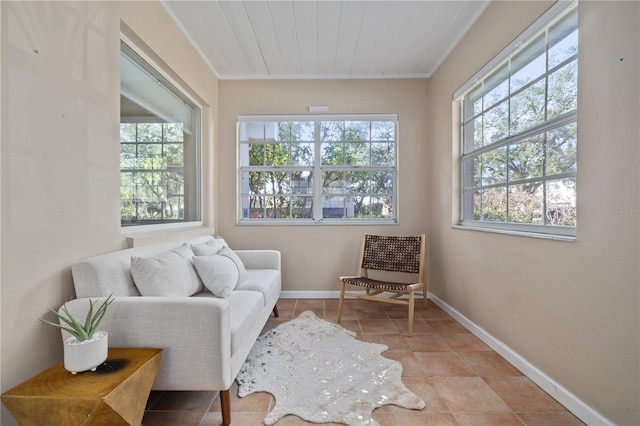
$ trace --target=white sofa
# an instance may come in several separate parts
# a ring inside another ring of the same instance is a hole
[[[68,302],[67,307],[81,318],[85,318],[90,299],[100,301],[110,294],[116,297],[98,328],[109,332],[109,347],[151,347],[163,349],[162,362],[153,386],[153,390],[219,390],[224,425],[230,424],[229,389],[254,343],[272,312],[278,316],[276,304],[281,290],[280,252],[273,250],[235,250],[246,270],[246,278],[225,298],[215,296],[205,288],[190,297],[170,296],[142,296],[132,276],[131,263],[133,255],[146,259],[165,254],[186,244],[190,246],[216,242],[212,235],[128,249],[96,256],[73,265],[72,274],[77,298]]]

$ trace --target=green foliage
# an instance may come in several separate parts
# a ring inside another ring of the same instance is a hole
[[[113,296],[109,295],[97,309],[94,309],[94,301],[90,299],[89,313],[88,311],[84,324],[70,312],[65,303],[61,309],[63,312],[62,314],[52,309],[48,309],[59,318],[60,322],[59,324],[42,319],[40,321],[66,331],[73,335],[78,341],[90,340],[96,331],[106,312],[107,308],[114,300]],[[62,324],[63,322],[66,326]]]

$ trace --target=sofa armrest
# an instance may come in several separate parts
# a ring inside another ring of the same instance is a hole
[[[185,389],[202,390],[202,383],[209,383],[208,389],[227,389],[233,380],[230,376],[231,366],[230,305],[225,299],[189,297],[115,297],[98,329],[109,332],[109,347],[150,347],[163,349],[161,366],[153,389],[176,389],[176,382]],[[95,300],[99,306],[104,298],[83,298],[71,300],[66,304],[70,311],[83,321],[89,309],[89,300]]]
[[[240,257],[246,269],[274,269],[281,270],[281,255],[279,251],[275,250],[235,250],[235,253]]]

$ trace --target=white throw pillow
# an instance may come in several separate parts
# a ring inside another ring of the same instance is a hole
[[[238,283],[242,283],[247,277],[247,272],[245,267],[243,263],[236,253],[226,245],[219,253],[219,254],[228,258],[232,260],[236,266],[238,270],[239,274],[239,278]]]
[[[191,247],[195,256],[207,256],[214,255],[218,254],[223,247],[225,247],[225,243],[224,240],[214,239],[202,244],[192,244]]]
[[[239,272],[237,267],[233,261],[228,257],[221,255],[214,255],[210,256],[194,256],[193,263],[198,274],[207,289],[216,296],[224,298],[228,297],[232,292],[238,283],[239,277]]]
[[[189,246],[185,244],[173,251],[149,258],[135,256],[131,257],[131,273],[135,284],[142,296],[179,296],[187,297],[201,291],[202,287],[197,274],[192,264],[193,252]]]

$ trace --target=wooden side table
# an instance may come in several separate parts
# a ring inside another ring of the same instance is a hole
[[[162,349],[144,348],[109,348],[108,360],[94,372],[89,371],[73,375],[60,363],[2,394],[2,401],[21,425],[140,425],[143,417],[146,403],[160,363]]]

